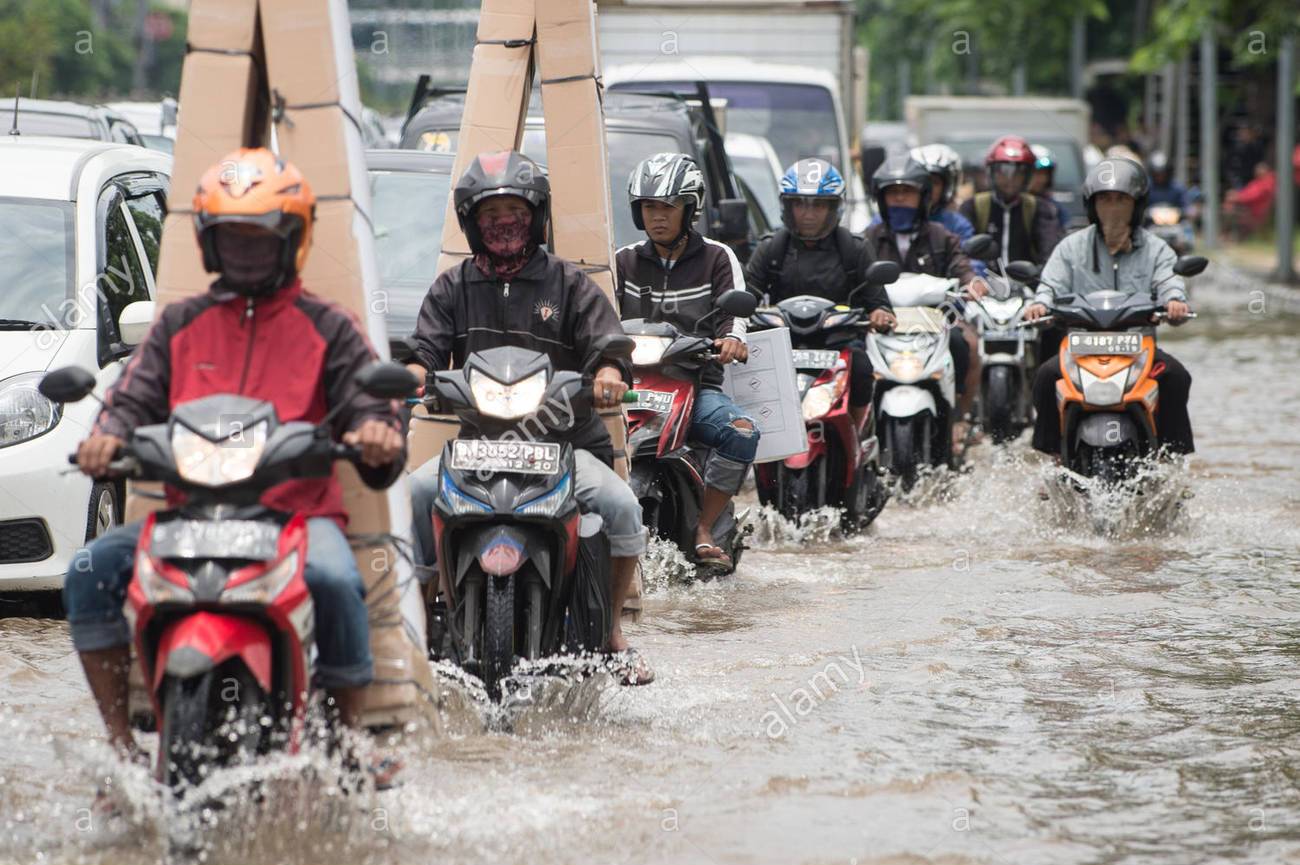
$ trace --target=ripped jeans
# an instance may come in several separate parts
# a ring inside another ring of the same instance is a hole
[[[733,495],[739,491],[757,450],[760,434],[754,421],[743,413],[727,394],[717,388],[700,388],[696,395],[689,433],[690,439],[709,448],[710,452],[705,468],[704,486]],[[733,425],[738,420],[748,421],[751,429],[744,429]]]

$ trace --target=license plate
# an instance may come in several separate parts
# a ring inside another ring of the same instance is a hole
[[[1069,350],[1076,355],[1135,355],[1141,350],[1141,334],[1134,332],[1076,332],[1069,334]]]
[[[453,444],[451,463],[453,469],[464,471],[479,471],[550,475],[558,474],[560,468],[561,444],[548,442],[498,441],[477,439],[457,439]]]
[[[990,330],[984,332],[983,337],[985,341],[1009,341],[1018,342],[1022,336],[1022,332],[1007,330]]]
[[[824,370],[833,367],[839,359],[841,352],[834,350],[819,350],[797,349],[792,351],[793,366],[797,369],[809,369]]]
[[[671,411],[674,399],[674,393],[668,392],[638,390],[636,402],[626,404],[629,410],[636,411],[640,410],[661,413],[667,413]]]
[[[267,561],[277,557],[280,532],[280,525],[250,520],[222,520],[216,521],[172,520],[156,523],[151,539],[151,551],[154,557],[184,559],[227,558]]]

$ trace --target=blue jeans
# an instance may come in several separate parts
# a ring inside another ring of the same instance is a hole
[[[711,449],[705,468],[705,486],[733,495],[739,491],[749,467],[753,461],[759,444],[760,434],[754,421],[743,413],[727,394],[715,388],[700,388],[696,395],[689,433],[691,440]],[[747,429],[735,426],[737,420],[747,421],[751,428]]]
[[[318,658],[316,673],[320,687],[355,687],[367,684],[373,679],[365,589],[345,534],[331,518],[318,517],[307,519],[308,549],[304,577],[313,600]],[[64,583],[63,598],[74,646],[79,653],[127,646],[131,636],[122,610],[131,576],[142,523],[133,523],[113,529],[73,555]]]

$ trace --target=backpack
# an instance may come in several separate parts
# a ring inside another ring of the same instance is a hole
[[[1024,227],[1030,246],[1032,257],[1037,258],[1037,249],[1033,231],[1033,227],[1037,206],[1037,197],[1027,192],[1021,194],[1022,218]],[[986,233],[991,213],[992,192],[977,192],[974,197],[974,229],[977,234]]]
[[[834,233],[836,245],[841,261],[841,265],[848,277],[847,285],[851,291],[863,282],[862,275],[858,273],[859,253],[853,244],[854,237],[850,230],[842,226],[837,226]],[[768,263],[768,273],[779,273],[788,250],[792,235],[790,231],[783,226],[775,231],[772,237],[774,241]]]

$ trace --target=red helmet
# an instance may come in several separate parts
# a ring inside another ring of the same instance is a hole
[[[1022,163],[1032,168],[1035,162],[1035,158],[1030,145],[1022,136],[1008,135],[1000,138],[991,146],[985,158],[985,166],[999,162],[1016,163]]]

